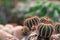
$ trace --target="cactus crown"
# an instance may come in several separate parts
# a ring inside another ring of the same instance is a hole
[[[60,23],[56,23],[55,28],[56,33],[60,33]]]
[[[24,27],[24,32],[30,31],[29,30],[29,28],[28,27]]]
[[[24,22],[24,26],[25,26],[29,27],[30,30],[32,26],[35,26],[39,24],[39,18],[36,16],[32,16],[34,17],[27,18]]]
[[[41,23],[38,25],[39,36],[43,38],[49,38],[52,34],[53,30],[53,26],[51,24],[47,24]]]
[[[41,17],[40,19],[40,23],[48,23],[53,24],[52,18],[51,20],[49,17]]]

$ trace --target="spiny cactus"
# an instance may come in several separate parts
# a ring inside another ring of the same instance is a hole
[[[51,20],[50,18],[45,16],[46,17],[41,17],[40,19],[40,23],[48,23],[53,24],[52,18]]]
[[[56,33],[60,33],[60,23],[56,23],[55,26],[55,31]]]
[[[24,22],[24,26],[27,26],[30,30],[33,26],[37,26],[39,23],[39,17],[35,16],[34,16],[27,18]]]
[[[48,24],[40,23],[38,26],[39,35],[37,39],[38,40],[43,40],[41,39],[48,40],[49,40],[51,35],[52,35],[53,31],[53,26],[50,24]]]
[[[24,28],[23,32],[24,30],[23,34],[24,36],[28,35],[29,29],[28,27],[24,27]]]

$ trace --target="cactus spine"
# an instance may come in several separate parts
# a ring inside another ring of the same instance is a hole
[[[39,35],[37,39],[37,40],[41,40],[44,39],[45,40],[49,40],[49,39],[52,34],[53,30],[53,26],[50,24],[48,24],[40,23],[38,26]]]
[[[34,17],[27,18],[24,22],[24,26],[30,27],[29,28],[30,30],[32,26],[37,26],[39,23],[39,18],[36,16],[32,16]]]

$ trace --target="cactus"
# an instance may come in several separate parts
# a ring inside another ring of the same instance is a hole
[[[56,23],[55,26],[55,31],[56,33],[60,33],[60,23]]]
[[[48,17],[41,17],[40,19],[40,23],[46,23],[53,24],[53,20]]]
[[[53,26],[50,24],[40,23],[38,26],[39,35],[37,39],[38,40],[43,40],[41,39],[48,40],[49,40],[51,35],[52,35],[53,31]]]
[[[24,31],[23,34],[24,36],[28,35],[29,30],[28,27],[24,27]]]
[[[39,18],[36,16],[31,17],[27,18],[24,22],[24,26],[27,26],[31,31],[32,26],[37,26],[39,23]]]

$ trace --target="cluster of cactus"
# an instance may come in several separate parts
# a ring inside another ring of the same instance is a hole
[[[48,23],[53,24],[53,20],[48,17],[41,17],[40,19],[40,23]]]
[[[32,26],[37,26],[39,23],[39,17],[35,16],[28,18],[24,21],[24,26],[30,27],[29,28],[30,30]]]
[[[56,33],[60,33],[60,23],[56,23],[55,26],[55,31]]]
[[[50,38],[52,34],[54,31],[55,28],[56,33],[60,33],[60,23],[55,23],[56,24],[55,26],[53,21],[53,20],[48,17],[42,17],[40,18],[36,16],[34,16],[27,18],[24,22],[24,26],[26,26],[30,28],[30,30],[32,26],[37,26],[38,28],[38,33],[39,31],[38,35],[37,40],[50,40]]]
[[[37,39],[38,40],[42,40],[42,39],[46,40],[50,40],[50,38],[53,32],[53,25],[44,23],[40,23],[38,26],[39,35]]]

